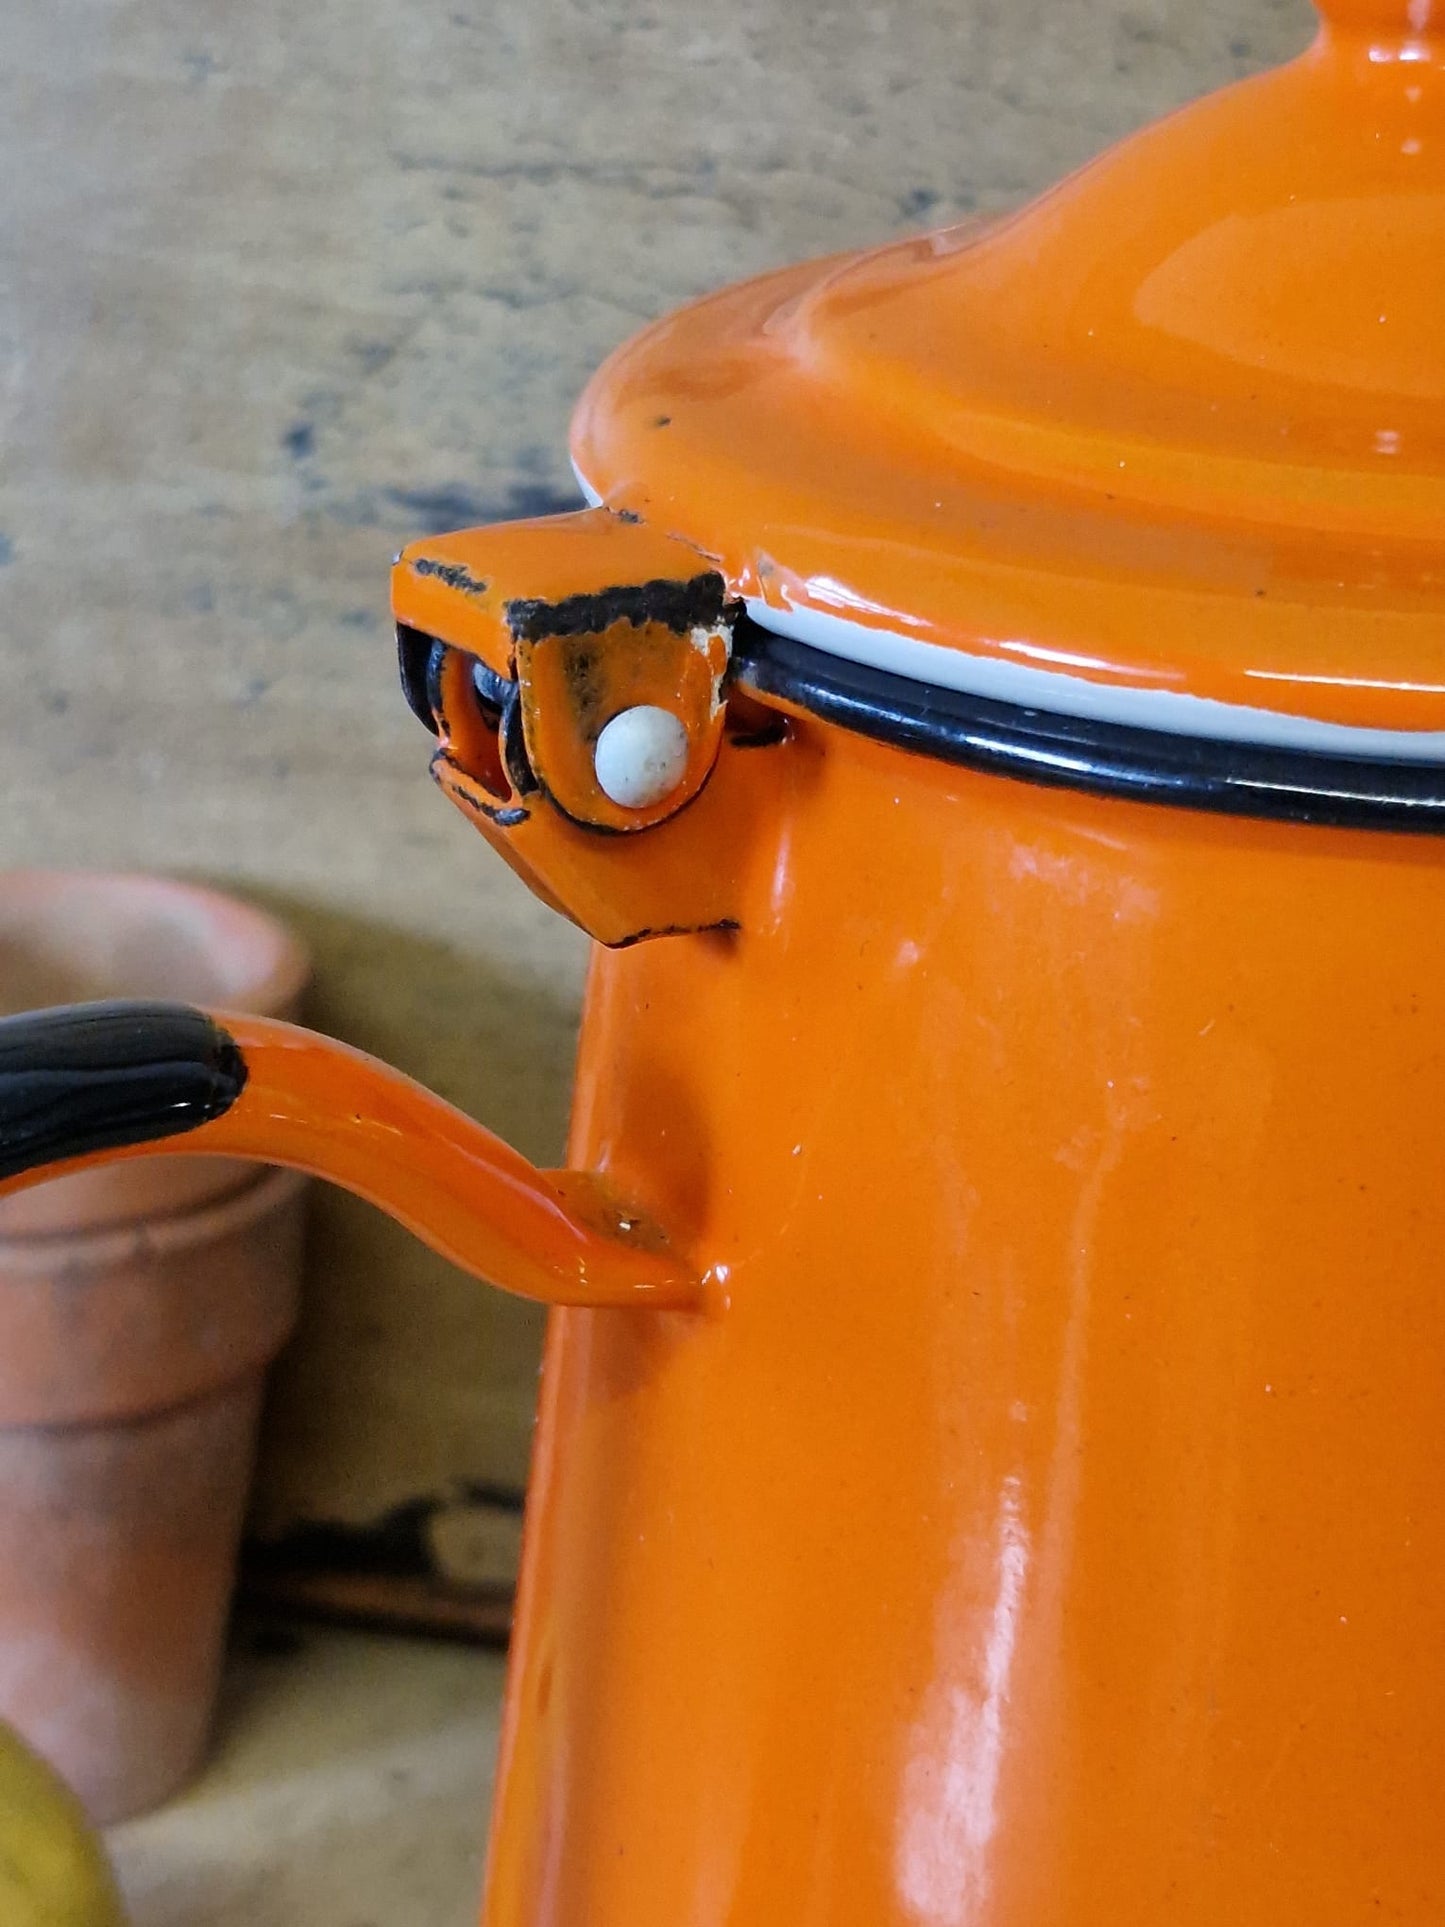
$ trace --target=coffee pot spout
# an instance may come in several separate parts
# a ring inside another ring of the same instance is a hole
[[[550,1304],[701,1309],[707,1289],[645,1216],[628,1208],[596,1173],[541,1170],[489,1131],[406,1077],[362,1053],[293,1024],[172,1004],[121,1001],[62,1007],[0,1019],[0,1194],[98,1164],[149,1154],[227,1156],[283,1165],[326,1179],[376,1205],[452,1262],[511,1293]]]

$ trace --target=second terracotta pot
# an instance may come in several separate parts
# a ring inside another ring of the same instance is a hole
[[[305,1179],[283,1170],[197,1211],[71,1238],[0,1241],[0,1714],[58,1769],[102,1824],[153,1806],[197,1764],[209,1731],[267,1368],[295,1323]]]
[[[267,1368],[294,1324],[301,1263],[304,1178],[236,1159],[148,1158],[63,1178],[0,1201],[0,1714],[60,1771],[101,1823],[153,1806],[193,1770],[209,1731]],[[304,947],[266,913],[206,889],[148,876],[24,871],[0,875],[0,1010],[25,1009],[62,999],[167,998],[271,1015],[295,1015],[309,970]]]

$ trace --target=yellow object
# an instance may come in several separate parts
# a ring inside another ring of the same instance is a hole
[[[57,1775],[8,1728],[0,1724],[0,1921],[7,1927],[124,1927],[124,1912],[105,1853],[77,1798]]]

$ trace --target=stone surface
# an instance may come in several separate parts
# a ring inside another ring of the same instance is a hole
[[[1310,29],[1304,0],[857,0],[503,0],[402,5],[396,0],[9,0],[0,68],[0,435],[0,861],[145,866],[217,879],[293,916],[319,958],[315,1020],[405,1066],[544,1159],[559,1157],[585,946],[488,855],[425,781],[427,742],[397,693],[385,603],[390,555],[407,535],[571,502],[564,433],[571,399],[598,358],[648,317],[724,279],[1018,200],[1152,114],[1302,45]],[[359,1206],[333,1199],[322,1213],[309,1307],[273,1406],[261,1516],[275,1530],[300,1517],[364,1519],[416,1494],[523,1477],[536,1362],[537,1317],[469,1284]]]
[[[502,1662],[497,1655],[453,1646],[306,1628],[297,1633],[244,1624],[228,1672],[216,1750],[208,1768],[179,1799],[160,1811],[112,1829],[107,1840],[135,1927],[470,1927],[476,1916],[488,1794],[498,1731]]]

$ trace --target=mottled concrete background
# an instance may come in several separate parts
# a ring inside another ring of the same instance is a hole
[[[839,6],[792,0],[7,0],[0,23],[0,407],[4,452],[0,491],[0,861],[156,867],[211,877],[289,912],[318,952],[316,1020],[422,1076],[543,1159],[559,1155],[585,943],[536,904],[430,789],[424,739],[396,688],[384,594],[390,555],[407,535],[569,503],[564,437],[570,400],[595,361],[646,318],[721,280],[1018,200],[1155,112],[1299,47],[1310,32],[1304,0],[900,0]],[[331,1199],[323,1214],[307,1316],[272,1410],[264,1516],[362,1516],[457,1480],[521,1480],[535,1373],[535,1319],[457,1277],[361,1207]]]

